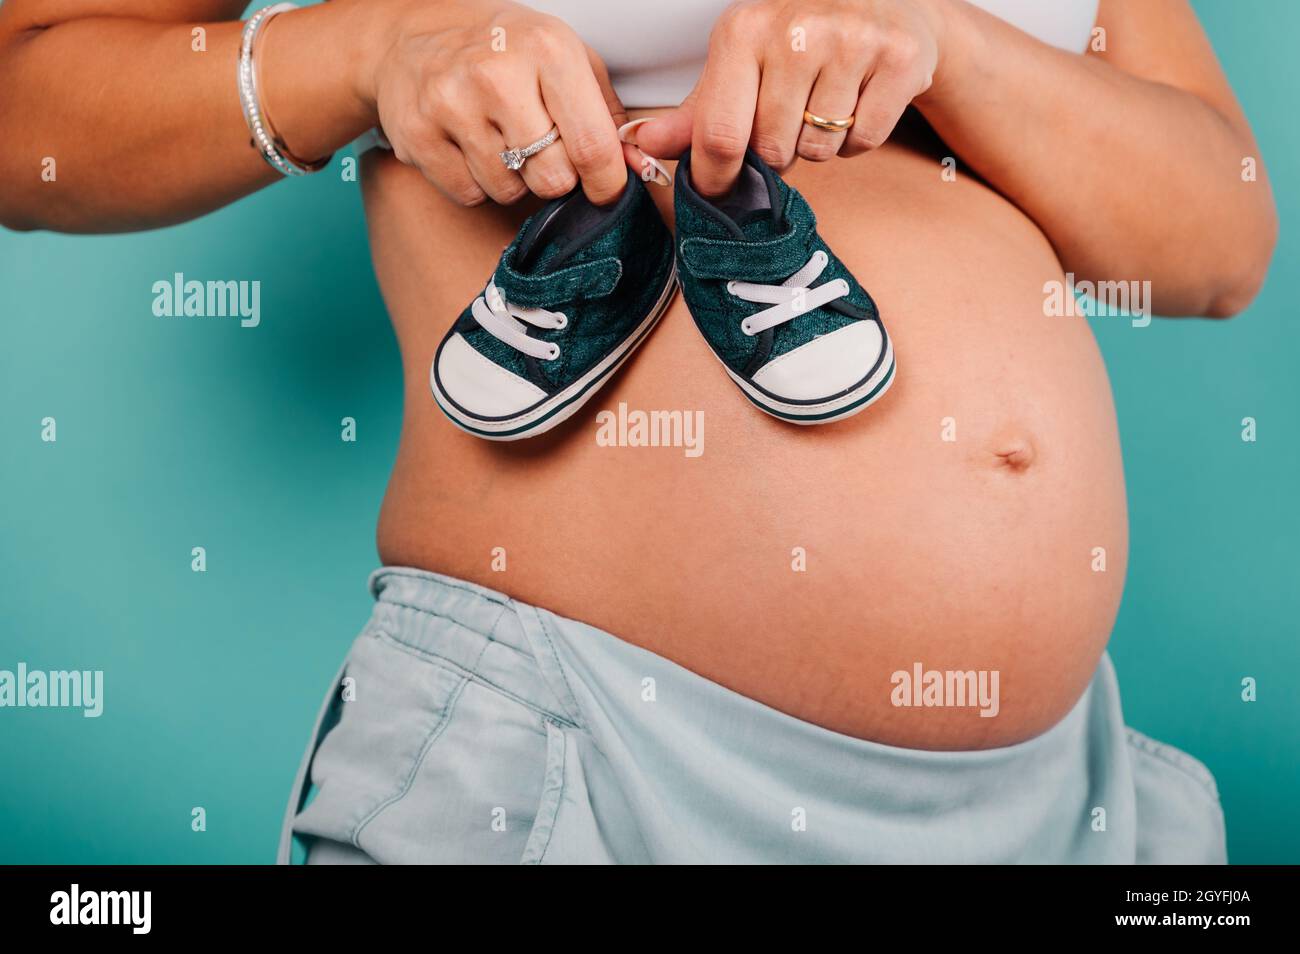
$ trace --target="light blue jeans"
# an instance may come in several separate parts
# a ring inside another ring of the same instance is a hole
[[[844,736],[783,714],[601,631],[475,585],[419,570],[386,567],[371,576],[376,608],[327,695],[292,792],[280,848],[280,862],[288,862],[294,835],[306,843],[308,863],[983,862],[1151,863],[1225,861],[1224,822],[1214,780],[1201,762],[1124,727],[1113,666],[1104,657],[1088,689],[1064,720],[1030,741],[994,750],[946,752],[905,749]]]

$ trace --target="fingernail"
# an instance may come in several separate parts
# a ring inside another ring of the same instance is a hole
[[[661,186],[671,186],[671,179],[665,167],[656,159],[645,153],[636,142],[635,129],[640,125],[649,121],[654,117],[643,117],[622,125],[618,130],[619,141],[632,145],[641,159],[641,177],[643,181],[648,182],[652,181]]]
[[[654,117],[642,117],[624,124],[618,128],[618,134],[620,141],[634,145],[636,145],[635,128],[649,121]]]

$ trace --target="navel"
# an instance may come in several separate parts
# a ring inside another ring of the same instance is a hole
[[[1036,450],[1032,441],[1026,436],[1021,435],[1002,439],[994,443],[994,455],[997,465],[1010,471],[1018,473],[1026,471],[1034,462],[1036,458]]]

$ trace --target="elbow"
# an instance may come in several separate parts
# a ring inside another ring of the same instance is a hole
[[[1233,254],[1224,257],[1222,271],[1203,312],[1206,317],[1221,319],[1234,317],[1245,311],[1256,298],[1264,284],[1279,234],[1279,222],[1276,210],[1271,201],[1252,225],[1252,238],[1233,250]]]
[[[1211,299],[1204,311],[1204,317],[1215,319],[1226,319],[1235,317],[1245,311],[1254,300],[1262,284],[1262,280],[1253,284],[1244,284],[1236,288],[1224,292]]]
[[[30,232],[39,229],[39,224],[24,216],[18,210],[0,203],[0,228],[16,232]]]
[[[14,164],[12,152],[6,144],[14,142],[11,132],[4,123],[0,123],[0,183],[7,183],[6,187],[0,189],[0,228],[18,232],[32,231],[38,227],[31,217],[28,207],[31,203],[25,194],[28,190],[19,184],[21,180],[13,168]]]
[[[0,191],[0,228],[17,232],[25,232],[34,231],[42,226],[32,215],[30,196],[26,195],[27,190],[15,186]],[[10,168],[11,164],[4,152],[4,146],[0,145],[0,182],[14,183],[18,178]],[[6,131],[0,125],[0,143],[6,142]]]
[[[24,153],[22,144],[29,143],[34,139],[34,130],[25,127],[22,118],[16,114],[14,104],[19,95],[19,78],[11,68],[16,54],[24,45],[44,31],[45,27],[28,27],[15,32],[10,29],[0,33],[0,88],[13,95],[8,101],[0,100],[0,183],[4,184],[0,189],[0,228],[16,232],[30,232],[46,227],[41,220],[40,211],[47,196],[31,185],[41,183],[39,168],[34,171],[27,167],[29,156]]]
[[[0,228],[16,232],[29,232],[47,229],[58,230],[60,221],[66,217],[69,198],[65,189],[55,186],[53,176],[46,178],[42,161],[26,144],[36,138],[33,130],[15,129],[16,124],[7,121],[0,106]]]
[[[11,144],[20,141],[0,114],[0,183],[6,184],[0,190],[0,228],[17,232],[33,231],[40,226],[32,220],[29,207],[31,203],[26,186],[22,184],[26,178],[13,167],[19,162],[15,154],[16,150]]]

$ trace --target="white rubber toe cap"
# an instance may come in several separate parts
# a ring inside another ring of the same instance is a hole
[[[484,418],[503,417],[522,412],[546,397],[546,392],[532,383],[497,365],[470,346],[463,336],[457,332],[445,343],[437,360],[435,387],[471,415]]]
[[[875,321],[859,320],[789,351],[760,368],[753,376],[753,382],[778,397],[790,400],[815,400],[829,397],[846,390],[861,382],[875,365],[884,347],[884,342],[879,323]]]

